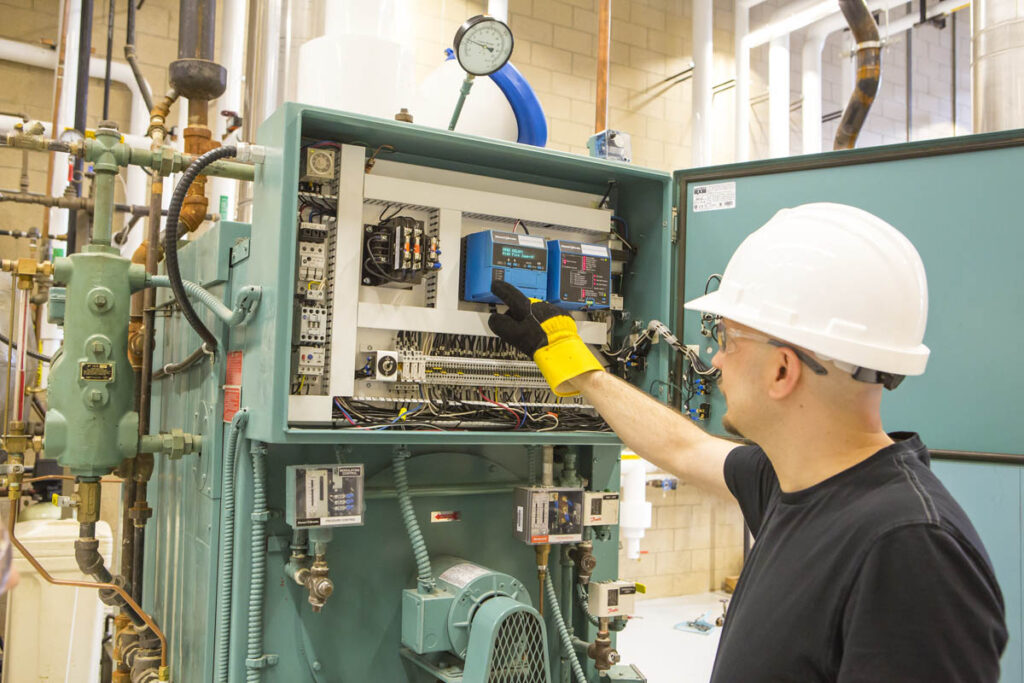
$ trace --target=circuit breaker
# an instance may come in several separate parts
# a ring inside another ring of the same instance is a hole
[[[348,465],[325,465],[289,466],[286,470],[286,483],[288,494],[286,498],[286,522],[294,528],[363,525],[364,468],[362,464]]]
[[[515,534],[518,539],[528,544],[562,544],[582,541],[583,522],[584,518],[583,505],[584,490],[576,488],[520,487],[515,489]]]

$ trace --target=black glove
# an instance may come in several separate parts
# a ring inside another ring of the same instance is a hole
[[[503,314],[493,313],[487,322],[492,331],[504,341],[533,358],[554,392],[560,396],[571,396],[579,392],[559,390],[564,383],[584,373],[604,369],[579,336],[575,321],[561,309],[549,303],[527,297],[515,287],[503,281],[494,281],[490,290],[508,306],[508,311]]]

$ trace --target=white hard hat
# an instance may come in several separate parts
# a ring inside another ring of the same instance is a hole
[[[930,352],[923,343],[928,305],[926,274],[920,256],[909,240],[887,222],[861,209],[836,203],[813,203],[782,210],[742,242],[729,261],[718,290],[686,303],[685,308],[727,318],[830,359],[862,369],[898,376],[923,374]]]

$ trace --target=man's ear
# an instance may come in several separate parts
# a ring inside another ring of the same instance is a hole
[[[770,382],[768,393],[769,397],[777,400],[785,398],[794,392],[798,384],[802,371],[802,363],[793,350],[785,347],[778,347],[773,354],[773,376]]]

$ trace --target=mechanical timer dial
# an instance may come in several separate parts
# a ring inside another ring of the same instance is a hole
[[[505,23],[495,18],[484,15],[478,15],[467,20],[457,31],[454,41],[455,53],[460,65],[466,72],[475,76],[486,76],[499,70],[506,64],[512,54],[514,42],[511,31]]]

